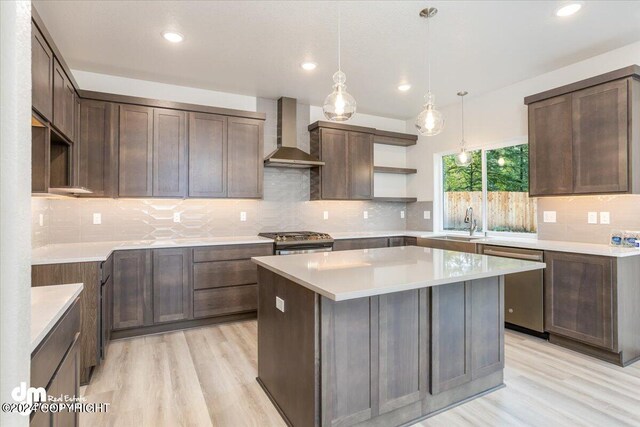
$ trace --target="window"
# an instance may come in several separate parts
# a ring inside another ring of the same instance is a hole
[[[477,230],[492,233],[522,233],[531,234],[537,232],[536,215],[536,199],[529,198],[528,189],[529,184],[528,143],[514,145],[504,145],[499,147],[472,151],[472,164],[467,167],[458,167],[455,163],[455,154],[442,154],[440,165],[442,174],[440,203],[442,215],[441,229],[447,231],[469,231],[469,225],[464,223],[467,208],[472,207],[477,224]]]

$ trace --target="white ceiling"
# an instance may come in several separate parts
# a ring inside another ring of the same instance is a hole
[[[268,98],[296,97],[303,102],[319,106],[331,89],[331,77],[337,67],[337,2],[322,1],[33,1],[70,67],[75,69]],[[436,6],[440,11],[431,26],[432,42],[432,88],[440,105],[454,103],[458,90],[465,89],[473,96],[520,81],[640,40],[640,1],[588,1],[578,14],[562,19],[553,15],[560,1],[341,1],[342,25],[342,62],[349,90],[358,101],[358,111],[397,118],[411,118],[419,109],[426,88],[426,21],[417,14],[425,6]],[[184,42],[176,45],[166,42],[159,34],[166,29],[174,29],[186,35]],[[298,65],[306,60],[318,62],[318,69],[306,73]],[[401,93],[395,87],[405,81],[414,85],[409,92]]]

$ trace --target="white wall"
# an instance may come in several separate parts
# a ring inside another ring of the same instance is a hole
[[[188,103],[249,111],[256,111],[256,97],[174,85],[89,72],[77,70],[71,71],[81,89],[109,93]]]
[[[31,1],[8,2],[3,0],[0,4],[0,79],[2,86],[0,97],[0,362],[0,398],[3,403],[13,402],[10,391],[22,381],[29,383],[30,353],[30,234],[31,148],[31,130],[30,126],[31,106]],[[2,411],[0,415],[0,426],[28,426],[29,417]]]
[[[633,64],[640,64],[640,41],[632,44],[542,75],[526,80],[489,93],[476,96],[471,92],[465,99],[465,136],[469,147],[479,147],[527,136],[527,109],[524,103],[524,97],[530,95],[604,73]],[[420,137],[417,145],[408,149],[408,167],[416,167],[420,171],[413,177],[409,178],[408,189],[409,193],[416,194],[421,201],[432,201],[434,196],[433,157],[434,153],[457,149],[461,138],[460,121],[460,104],[441,108],[446,120],[444,132],[434,137]],[[413,119],[406,121],[406,132],[415,133]]]

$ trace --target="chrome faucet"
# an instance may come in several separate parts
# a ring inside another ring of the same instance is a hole
[[[466,212],[465,216],[464,221],[465,224],[469,224],[469,228],[470,236],[473,236],[475,231],[477,230],[477,222],[473,217],[473,208],[469,207]]]

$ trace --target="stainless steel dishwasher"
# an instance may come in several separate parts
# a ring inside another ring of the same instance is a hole
[[[541,334],[544,333],[544,307],[543,270],[536,270],[527,272],[505,275],[505,322],[520,328],[524,328]],[[482,245],[481,254],[495,256],[542,262],[544,257],[542,251],[517,248]]]

